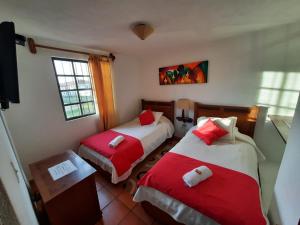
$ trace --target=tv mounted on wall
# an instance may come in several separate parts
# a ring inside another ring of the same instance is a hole
[[[25,37],[15,33],[14,22],[2,22],[0,25],[0,99],[1,109],[9,109],[9,102],[14,103],[20,103],[19,95],[18,76],[17,62],[16,51],[16,43],[23,45],[25,44]]]

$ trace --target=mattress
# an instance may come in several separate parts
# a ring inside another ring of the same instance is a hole
[[[112,183],[117,183],[126,179],[130,176],[132,170],[138,163],[142,161],[154,150],[163,143],[166,139],[171,138],[174,132],[174,127],[170,120],[164,116],[162,116],[159,122],[156,126],[152,125],[141,126],[138,118],[131,121],[120,126],[113,128],[114,131],[131,136],[138,139],[141,143],[143,147],[144,152],[143,156],[133,163],[132,167],[126,172],[121,176],[117,176],[117,173],[113,165],[109,159],[103,156],[97,152],[91,149],[84,145],[79,146],[78,154],[82,157],[91,161],[102,168],[103,170],[108,172],[112,174],[111,179]]]

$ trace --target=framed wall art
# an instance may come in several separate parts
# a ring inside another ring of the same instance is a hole
[[[207,83],[208,71],[208,61],[199,61],[195,62],[183,64],[171,66],[159,68],[159,79],[160,85],[164,85],[185,84]]]

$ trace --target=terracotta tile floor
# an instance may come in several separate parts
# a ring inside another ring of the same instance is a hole
[[[101,220],[95,225],[156,225],[160,224],[147,214],[139,204],[133,202],[132,197],[129,192],[125,191],[120,184],[115,185],[111,183],[99,174],[96,174],[96,183],[99,201],[101,210],[103,214]]]

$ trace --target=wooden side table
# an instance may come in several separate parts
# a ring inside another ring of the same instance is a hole
[[[95,182],[94,174],[97,171],[71,150],[65,152],[37,162],[29,165],[32,176],[40,194],[50,221],[52,225],[95,225],[102,215],[99,204]],[[55,181],[52,178],[47,169],[51,167],[67,160],[70,160],[77,169],[71,173]]]

